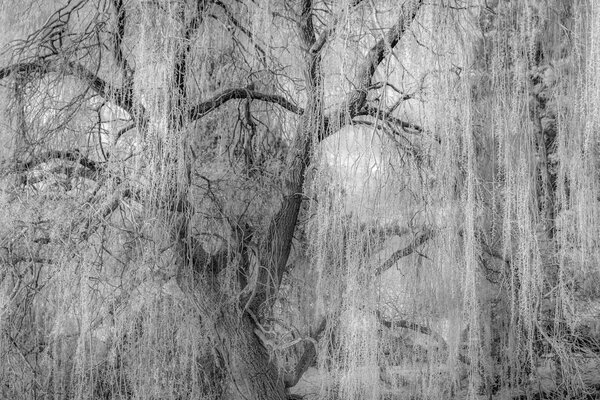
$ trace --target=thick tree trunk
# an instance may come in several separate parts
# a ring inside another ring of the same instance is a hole
[[[254,331],[257,327],[246,313],[241,316],[235,310],[225,310],[215,323],[215,331],[219,341],[219,350],[228,371],[228,398],[232,400],[280,400],[287,399],[283,379],[271,357]]]
[[[229,400],[286,400],[286,394],[283,377],[279,372],[273,359],[255,332],[258,328],[253,319],[234,302],[228,304],[222,300],[228,297],[215,284],[219,271],[223,270],[228,262],[228,255],[220,253],[210,256],[194,238],[185,239],[189,234],[188,218],[182,215],[175,231],[175,236],[178,240],[177,251],[181,265],[177,278],[179,287],[195,305],[220,357],[217,361],[226,378],[223,398]]]

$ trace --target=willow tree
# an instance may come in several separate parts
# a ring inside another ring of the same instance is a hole
[[[2,395],[15,398],[196,398],[285,399],[314,362],[330,383],[320,385],[317,396],[350,398],[482,396],[508,398],[549,392],[581,395],[597,384],[593,326],[583,318],[582,306],[593,309],[597,295],[585,279],[596,276],[598,180],[596,130],[598,5],[584,1],[422,1],[382,2],[276,1],[77,1],[61,6],[50,3],[3,4],[5,42],[0,75],[3,87],[4,172],[2,254]]]

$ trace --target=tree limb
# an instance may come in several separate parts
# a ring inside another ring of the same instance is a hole
[[[19,74],[25,74],[36,73],[45,74],[52,71],[50,71],[51,62],[47,59],[43,59],[41,58],[33,62],[29,62],[17,63],[7,67],[0,68],[0,80],[4,79],[12,75]]]
[[[83,241],[87,241],[97,230],[100,226],[100,222],[105,220],[118,208],[121,203],[122,199],[132,197],[132,189],[122,189],[124,190],[119,190],[105,203],[103,207],[98,210],[92,217],[88,219],[84,226],[83,230],[80,236]]]
[[[392,116],[390,113],[384,110],[380,110],[374,107],[369,106],[365,106],[359,113],[357,113],[356,117],[363,116],[368,116],[380,119],[384,121],[392,123],[399,126],[405,130],[411,130],[418,133],[421,133],[425,130],[420,126],[400,119]]]
[[[364,107],[366,103],[367,94],[370,89],[372,79],[380,63],[391,53],[415,18],[424,1],[422,0],[408,0],[402,5],[399,17],[394,26],[369,50],[363,63],[359,66],[357,76],[355,79],[355,88],[347,97],[340,107],[331,117],[331,122],[336,123],[336,125],[327,130],[326,135],[333,133],[333,129],[346,125],[346,121],[351,121]]]
[[[40,58],[31,62],[17,63],[7,67],[0,68],[0,80],[7,78],[14,75],[30,75],[37,74],[41,77],[50,73],[65,73],[76,77],[84,82],[100,96],[107,100],[112,102],[130,114],[134,119],[138,113],[133,104],[133,88],[122,89],[113,87],[107,82],[81,64],[73,62],[64,63],[46,58]]]
[[[191,122],[199,119],[222,105],[232,99],[253,99],[276,104],[296,114],[301,115],[304,113],[304,109],[294,104],[282,96],[273,94],[267,94],[244,88],[235,88],[231,89],[227,89],[207,100],[196,105],[190,109],[188,117]]]
[[[324,45],[331,36],[333,36],[336,30],[339,23],[340,17],[336,16],[333,22],[330,27],[324,30],[315,41],[309,49],[309,53],[314,55],[321,51]],[[349,6],[350,10],[360,4],[364,0],[353,0]]]
[[[435,336],[444,342],[443,338],[440,337],[428,327],[406,320],[393,320],[391,321],[384,319],[380,312],[378,310],[377,315],[380,324],[390,329],[399,328],[409,329],[422,334]]]
[[[312,0],[301,0],[301,10],[300,17],[298,21],[298,25],[300,30],[300,35],[303,42],[307,49],[309,49],[314,45],[316,41],[316,37],[312,19],[313,9],[313,4]]]
[[[113,34],[113,52],[116,63],[121,69],[123,76],[123,82],[124,86],[127,86],[129,81],[133,82],[133,74],[128,62],[123,53],[123,40],[125,36],[125,31],[127,20],[127,15],[123,0],[112,0],[112,3],[115,10],[117,24],[115,32]]]
[[[266,61],[266,52],[256,41],[253,33],[249,30],[237,19],[235,17],[229,8],[222,1],[218,0],[213,0],[213,3],[221,7],[223,11],[229,22],[233,25],[245,35],[246,35],[253,45],[258,53],[260,54],[261,60],[265,65]]]
[[[92,160],[82,155],[78,149],[72,150],[58,150],[48,151],[38,155],[31,160],[27,162],[18,163],[15,169],[19,172],[30,170],[41,164],[52,160],[53,159],[60,159],[70,161],[77,162],[84,167],[95,173],[101,172],[104,168],[102,163]]]
[[[394,320],[390,321],[384,318],[379,311],[376,311],[377,317],[380,324],[392,330],[395,328],[402,328],[411,330],[416,332],[422,334],[430,336],[440,343],[442,350],[448,350],[448,345],[445,339],[438,333],[425,326],[406,320]],[[458,354],[458,360],[467,365],[471,365],[469,359],[462,354]]]
[[[380,266],[376,269],[375,274],[380,275],[381,274],[393,266],[400,259],[408,256],[415,252],[418,248],[430,239],[433,235],[433,230],[429,229],[426,229],[421,233],[407,246],[395,252]]]
[[[293,372],[294,373],[287,374],[284,378],[286,389],[296,385],[304,374],[312,364],[316,358],[317,354],[315,344],[319,337],[325,329],[327,320],[322,318],[316,330],[310,335],[313,340],[308,340],[304,347],[304,351],[297,364]]]

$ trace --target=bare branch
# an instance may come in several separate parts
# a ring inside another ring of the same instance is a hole
[[[4,79],[13,75],[20,74],[24,75],[36,73],[42,75],[51,72],[50,65],[51,67],[51,62],[49,60],[40,58],[38,61],[33,62],[19,63],[6,67],[0,68],[0,80]]]
[[[95,213],[93,217],[88,219],[81,234],[81,239],[85,241],[89,239],[97,230],[100,226],[101,222],[106,220],[118,208],[121,203],[122,199],[131,197],[133,192],[129,189],[125,189],[123,190],[119,190],[110,198],[108,202]]]
[[[46,258],[35,256],[27,256],[11,254],[7,257],[0,254],[0,262],[9,264],[13,266],[20,263],[46,264],[53,264],[54,260]]]
[[[206,1],[197,1],[195,13],[189,21],[185,25],[185,29],[183,37],[183,42],[177,50],[175,57],[175,63],[173,72],[174,86],[177,94],[175,98],[174,110],[184,110],[184,105],[187,101],[186,81],[188,69],[188,58],[191,48],[191,40],[203,21],[203,13]],[[176,112],[172,117],[176,122],[177,126],[183,125],[185,112]],[[186,16],[182,8],[180,16],[181,20],[185,22]]]
[[[407,329],[426,335],[430,336],[440,343],[442,349],[448,351],[448,345],[444,338],[438,333],[434,331],[430,328],[410,321],[401,319],[399,320],[395,319],[391,321],[384,318],[378,310],[376,313],[380,324],[390,329],[400,328]],[[462,354],[458,354],[458,359],[463,363],[469,365],[470,363],[469,359]]]
[[[132,124],[130,124],[120,129],[119,130],[115,135],[115,141],[118,141],[121,137],[123,135],[129,131],[137,127],[138,126],[134,123]]]
[[[317,357],[316,346],[316,342],[321,334],[325,330],[327,319],[322,318],[316,330],[310,334],[312,340],[307,340],[303,353],[295,367],[293,373],[287,374],[284,378],[285,386],[288,388],[295,386]]]
[[[64,40],[67,36],[67,28],[73,14],[80,10],[87,2],[87,0],[76,0],[78,1],[69,0],[65,5],[53,13],[39,29],[27,36],[26,40],[21,40],[14,42],[13,50],[17,53],[23,55],[31,52],[27,51],[33,49],[35,56],[47,57],[52,55],[56,55],[63,51]],[[40,53],[45,50],[45,54]]]
[[[43,163],[56,159],[60,159],[68,161],[78,162],[79,164],[93,172],[97,173],[103,170],[104,166],[100,163],[92,160],[82,155],[78,149],[72,150],[57,150],[45,152],[36,156],[35,158],[27,162],[17,163],[16,170],[20,172],[30,170]]]
[[[371,87],[371,82],[376,70],[382,61],[388,56],[398,43],[415,18],[424,1],[422,0],[408,0],[401,8],[400,14],[396,23],[368,52],[364,62],[359,66],[357,76],[355,80],[356,89],[351,92],[338,110],[331,116],[330,121],[336,123],[332,128],[340,127],[345,125],[362,111],[366,104],[367,94]],[[329,135],[334,132],[329,128],[324,135]]]
[[[422,127],[416,124],[410,123],[390,115],[390,112],[373,107],[369,106],[365,106],[356,116],[370,116],[388,122],[392,123],[406,130],[410,130],[415,131],[418,133],[422,133],[424,131]]]
[[[407,320],[395,320],[397,319],[391,321],[384,319],[380,312],[377,312],[377,316],[380,324],[390,329],[399,328],[409,329],[422,334],[439,336],[433,332],[430,328]]]
[[[190,109],[188,117],[191,121],[197,120],[212,111],[216,109],[230,100],[235,99],[252,99],[277,104],[286,109],[298,115],[303,115],[304,111],[301,107],[297,106],[282,96],[273,94],[267,94],[244,88],[235,88],[231,89],[228,89],[203,102],[200,103]]]
[[[36,75],[40,78],[45,75],[51,73],[63,73],[74,76],[83,81],[100,96],[107,100],[112,102],[120,107],[127,112],[134,118],[140,112],[134,108],[132,88],[121,89],[113,87],[95,73],[80,64],[72,62],[64,63],[46,58],[40,58],[34,62],[19,63],[6,67],[0,69],[0,80],[7,78],[14,75]]]
[[[306,47],[306,49],[310,49],[316,42],[316,38],[312,19],[313,15],[313,4],[312,0],[301,0],[301,12],[298,24],[300,31],[300,35]]]
[[[379,64],[388,56],[398,43],[414,19],[424,0],[409,0],[403,4],[399,17],[395,25],[388,31],[386,35],[373,46],[368,53],[365,62],[360,66],[356,82],[356,90],[350,94],[347,105],[351,117],[355,116],[358,111],[362,109],[366,101],[366,97],[368,89],[371,85],[371,81]]]
[[[213,3],[221,7],[223,11],[229,22],[250,39],[257,52],[259,53],[261,58],[261,62],[266,63],[266,52],[256,41],[253,33],[249,30],[237,19],[235,17],[229,8],[222,1],[218,0],[214,0]]]
[[[338,16],[336,16],[330,28],[325,29],[319,36],[309,49],[309,53],[314,55],[321,51],[324,45],[331,36],[333,36],[338,26],[339,22],[341,18]],[[360,4],[364,0],[353,0],[351,3],[349,8],[351,9],[355,7]]]
[[[430,239],[431,239],[433,235],[433,231],[429,229],[426,229],[421,233],[407,246],[395,252],[380,266],[376,269],[375,274],[379,275],[384,272],[390,268],[399,260],[410,255],[415,252],[418,248]]]
[[[124,7],[123,0],[112,0],[113,7],[115,8],[115,11],[117,22],[116,30],[113,34],[113,50],[115,59],[117,63],[123,70],[127,70],[127,61],[124,57],[122,49],[122,43],[125,33],[126,22],[127,20],[126,15],[126,11]]]
[[[113,52],[115,60],[122,72],[123,76],[123,86],[126,87],[133,84],[133,71],[130,67],[126,58],[123,52],[123,40],[125,36],[125,32],[127,20],[127,16],[125,6],[123,0],[112,0],[112,3],[115,10],[116,18],[116,28],[113,34]]]

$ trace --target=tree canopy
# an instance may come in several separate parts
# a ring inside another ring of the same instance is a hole
[[[42,1],[0,2],[0,134],[5,145],[0,154],[0,395],[16,399],[468,399],[581,398],[600,394],[599,300],[600,174],[598,135],[600,124],[600,6],[591,0],[297,0],[80,0]]]

